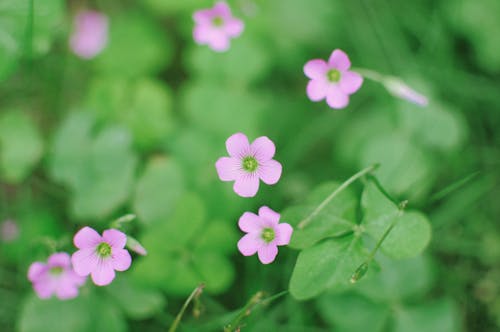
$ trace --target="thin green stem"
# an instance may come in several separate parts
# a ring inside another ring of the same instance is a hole
[[[168,331],[169,332],[175,332],[188,306],[192,300],[196,297],[200,296],[202,291],[205,286],[204,284],[200,284],[198,287],[193,290],[193,291],[184,303],[182,307]]]
[[[299,223],[297,227],[300,229],[302,229],[309,224],[316,215],[329,203],[332,199],[346,188],[352,183],[364,175],[373,171],[380,166],[378,164],[374,164],[360,171],[352,176],[341,185],[335,190],[309,215]]]
[[[430,201],[430,202],[434,202],[439,200],[443,198],[452,192],[460,188],[466,184],[470,181],[476,178],[480,173],[481,172],[477,171],[473,173],[462,179],[455,182],[436,193],[431,196]]]
[[[360,74],[364,77],[369,79],[383,84],[386,76],[376,71],[370,69],[364,68],[353,67],[352,70]]]

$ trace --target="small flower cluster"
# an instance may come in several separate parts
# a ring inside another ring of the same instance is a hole
[[[28,279],[32,282],[34,290],[41,299],[47,299],[53,295],[62,300],[74,298],[78,295],[78,288],[82,286],[90,274],[93,283],[99,286],[109,285],[115,277],[115,271],[125,271],[131,266],[131,255],[125,248],[127,237],[124,233],[115,229],[104,230],[102,236],[90,227],[84,227],[75,234],[73,241],[78,250],[70,257],[69,253],[61,252],[53,254],[48,258],[47,263],[37,262],[32,263],[28,272]]]

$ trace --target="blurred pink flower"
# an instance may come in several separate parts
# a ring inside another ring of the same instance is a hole
[[[91,59],[100,53],[106,46],[108,39],[108,17],[101,13],[94,11],[84,11],[77,14],[74,20],[74,30],[70,40],[70,46],[74,53],[80,57],[86,59]]]
[[[213,8],[196,11],[193,15],[194,20],[196,25],[193,32],[194,41],[199,44],[206,44],[215,51],[221,52],[229,49],[230,43],[230,39],[237,37],[241,34],[244,28],[244,25],[242,21],[232,16],[231,11],[227,3],[221,1],[216,3]]]
[[[304,67],[304,72],[307,77],[311,79],[307,86],[307,95],[309,99],[315,102],[320,101],[326,98],[327,104],[332,108],[338,109],[346,107],[349,102],[349,95],[357,91],[362,86],[363,78],[360,74],[348,70],[351,65],[349,58],[342,50],[335,49],[327,62],[321,59],[316,59],[308,61]]]
[[[256,195],[259,187],[259,180],[270,185],[277,183],[282,173],[282,167],[280,163],[273,159],[275,152],[275,144],[267,137],[263,136],[256,139],[250,145],[247,136],[241,133],[237,133],[226,139],[226,148],[230,157],[220,157],[215,164],[219,178],[223,181],[235,181],[233,188],[236,193],[243,197],[252,197]]]
[[[125,234],[115,229],[104,230],[102,237],[93,229],[89,227],[85,227],[76,233],[73,240],[75,245],[79,250],[72,255],[72,262],[76,273],[81,276],[86,276],[90,274],[93,281],[96,285],[102,286],[110,284],[115,277],[115,270],[120,271],[125,271],[131,266],[131,257],[128,251],[124,248],[126,244],[127,238]]]
[[[0,239],[5,242],[11,242],[15,240],[19,237],[20,229],[19,231],[19,226],[14,221],[10,220],[5,220],[0,226]]]
[[[237,245],[240,252],[245,256],[250,256],[258,253],[259,260],[264,264],[268,264],[273,262],[278,253],[278,246],[287,245],[290,241],[291,236],[293,232],[293,228],[287,223],[279,223],[280,215],[276,212],[266,206],[259,208],[259,215],[250,212],[246,212],[239,218],[239,228],[246,233],[239,241]]]
[[[70,299],[76,297],[78,294],[78,288],[84,284],[86,278],[76,274],[72,268],[69,254],[63,252],[59,253],[55,253],[48,258],[47,264],[36,262],[32,263],[28,272],[28,279],[32,282],[33,287],[39,298],[44,299],[50,298],[54,293],[58,299]]]

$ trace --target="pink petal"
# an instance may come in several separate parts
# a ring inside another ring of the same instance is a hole
[[[47,272],[48,268],[47,265],[39,262],[35,262],[30,265],[28,272],[28,280],[32,282],[36,282],[43,274]]]
[[[351,65],[350,61],[348,57],[343,51],[339,49],[335,49],[332,53],[328,61],[328,63],[331,67],[339,70],[344,71],[349,69]]]
[[[290,241],[292,233],[293,233],[293,228],[287,223],[282,223],[278,225],[277,224],[276,244],[279,245],[288,245]]]
[[[194,28],[193,33],[193,37],[195,41],[199,44],[207,44],[212,38],[214,34],[214,32],[211,26],[205,25],[199,25]]]
[[[68,299],[76,297],[78,294],[78,288],[74,282],[70,277],[66,276],[59,279],[56,289],[55,288],[56,296],[60,299]]]
[[[126,270],[130,267],[131,263],[131,257],[128,251],[124,249],[120,249],[118,250],[113,250],[112,257],[112,267],[116,270],[120,271],[124,271]]]
[[[89,227],[85,227],[78,231],[74,237],[73,241],[75,246],[80,249],[91,248],[95,248],[102,240],[100,235],[93,229]]]
[[[363,82],[363,77],[359,74],[355,72],[348,71],[341,73],[341,79],[339,83],[340,88],[343,92],[347,94],[351,94],[357,91],[361,86]]]
[[[110,230],[105,230],[103,233],[102,239],[109,244],[112,248],[113,249],[121,249],[125,247],[127,239],[126,235],[122,232],[115,229],[108,229]]]
[[[343,93],[339,88],[335,86],[336,87],[331,87],[328,92],[327,99],[327,103],[330,107],[335,109],[339,109],[343,108],[347,106],[349,102],[349,98],[347,94]]]
[[[71,263],[69,254],[62,252],[64,253],[56,253],[51,255],[48,260],[48,267],[69,267]]]
[[[47,299],[51,297],[54,292],[56,288],[56,284],[49,279],[39,282],[33,283],[33,287],[39,298],[43,299]]]
[[[193,20],[198,24],[211,24],[211,22],[213,18],[212,10],[210,9],[202,9],[204,10],[199,10],[194,13],[193,16]]]
[[[253,174],[246,174],[239,177],[234,183],[233,188],[236,193],[242,197],[251,197],[255,196],[258,190],[259,186],[259,177]]]
[[[79,250],[72,255],[71,259],[74,270],[76,274],[80,276],[84,276],[88,275],[97,268],[98,262],[99,260],[94,248],[83,249]]]
[[[236,37],[240,35],[243,32],[244,26],[243,22],[240,20],[232,18],[230,18],[225,23],[223,27],[224,32],[229,36],[232,37]]]
[[[246,155],[249,150],[250,145],[249,144],[248,138],[242,133],[236,133],[228,138],[226,141],[226,148],[230,156],[233,157],[237,158],[241,158],[245,155]]]
[[[278,223],[280,218],[280,214],[278,213],[266,206],[262,206],[259,210],[259,217],[269,222],[273,225],[279,224]]]
[[[238,225],[241,230],[248,233],[253,232],[251,233],[260,232],[261,228],[262,228],[260,218],[256,214],[249,212],[245,212],[240,218],[238,222]]]
[[[278,162],[275,160],[270,160],[263,163],[259,166],[258,173],[261,180],[265,183],[269,185],[271,185],[276,184],[279,180],[282,173],[282,165]]]
[[[313,79],[308,82],[306,90],[307,95],[310,100],[315,102],[319,101],[323,99],[327,96],[328,87],[329,85],[325,80],[321,79]]]
[[[110,284],[115,277],[115,272],[112,265],[111,259],[108,258],[104,260],[100,260],[95,269],[91,272],[91,277],[94,283],[99,286],[104,286]]]
[[[256,234],[246,234],[238,241],[237,246],[240,252],[245,256],[250,256],[255,254],[263,244],[263,243]]]
[[[241,163],[240,159],[235,158],[231,157],[220,157],[217,161],[215,166],[220,180],[225,181],[233,181],[238,177],[240,173]]]
[[[262,136],[254,140],[250,147],[250,151],[255,157],[259,163],[267,161],[273,158],[275,151],[275,146],[273,142],[266,136]]]
[[[304,67],[304,72],[307,77],[311,79],[320,79],[325,77],[326,73],[329,69],[327,64],[324,60],[320,59],[315,59],[307,62]]]
[[[226,2],[222,1],[220,1],[216,3],[212,9],[212,12],[214,16],[221,16],[224,18],[231,17],[231,11],[229,7]]]
[[[268,244],[263,246],[258,249],[258,256],[260,261],[264,264],[268,264],[274,261],[274,260],[278,253],[278,249],[276,245],[274,244]]]
[[[222,33],[218,33],[220,34],[214,34],[210,40],[208,42],[209,47],[218,52],[223,52],[228,50],[230,45],[230,38],[224,34]]]

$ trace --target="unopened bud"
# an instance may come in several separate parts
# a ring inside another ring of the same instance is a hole
[[[364,262],[366,263],[361,264],[352,275],[350,279],[351,284],[352,283],[355,283],[365,275],[368,269],[368,263]]]
[[[428,106],[428,98],[414,90],[403,82],[403,81],[397,78],[393,77],[388,77],[382,82],[389,93],[398,98],[406,100],[420,106]]]
[[[141,245],[139,241],[138,241],[134,238],[128,235],[127,236],[127,242],[126,244],[127,248],[138,254],[142,256],[146,256],[147,254],[147,250]]]

